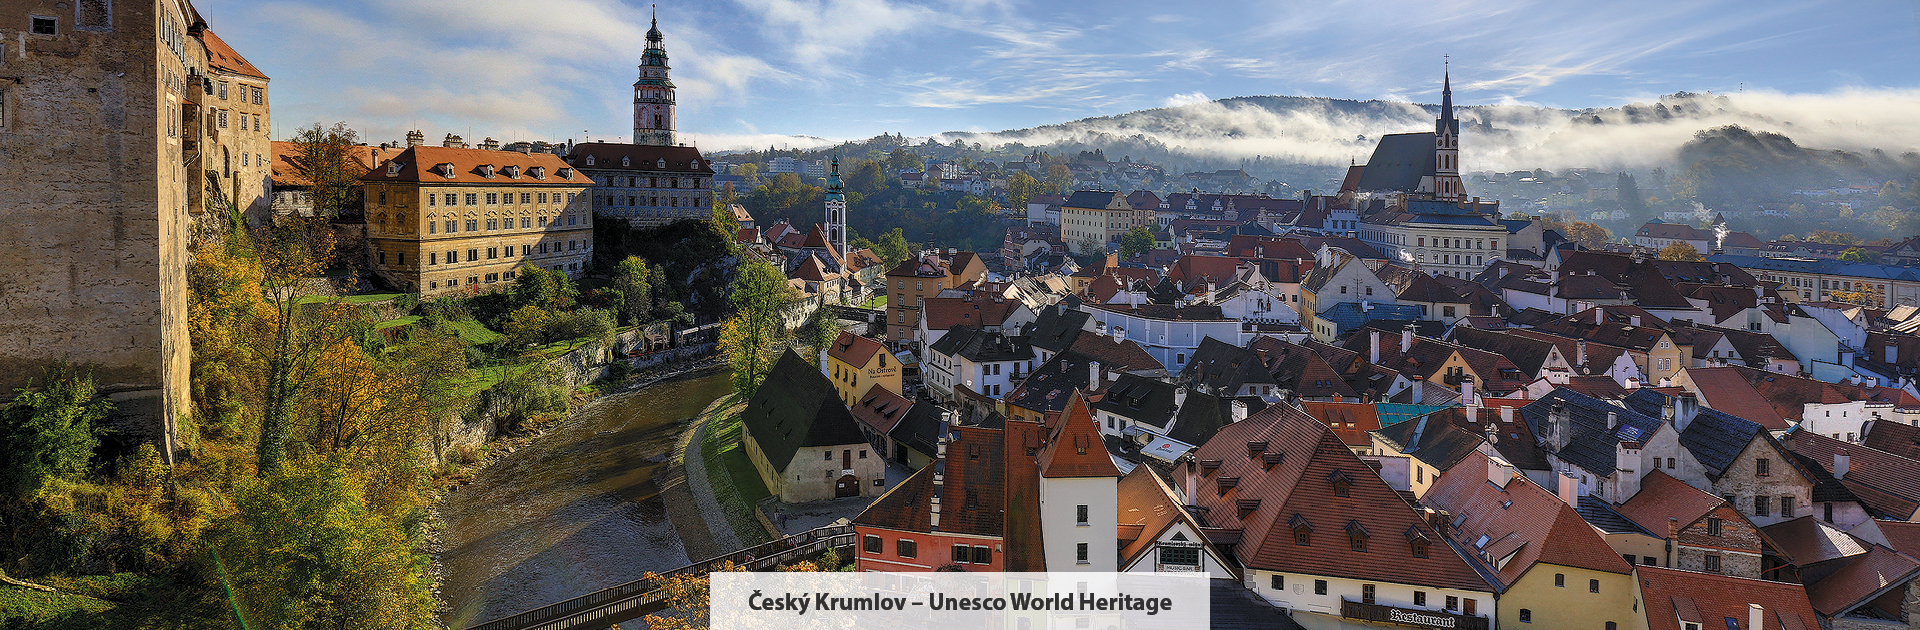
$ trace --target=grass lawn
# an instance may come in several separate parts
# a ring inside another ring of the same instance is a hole
[[[385,293],[374,293],[335,297],[325,296],[306,296],[298,299],[297,303],[333,302],[358,305],[391,300],[407,294],[396,292],[389,292]]]
[[[871,298],[860,306],[869,309],[882,308],[887,305],[887,297],[884,293]]]
[[[469,345],[481,345],[496,342],[504,336],[489,329],[480,322],[471,319],[450,320],[446,323],[455,329],[463,342]]]
[[[174,594],[163,579],[124,573],[112,575],[40,578],[32,581],[61,589],[57,594],[9,585],[0,585],[0,626],[60,630],[71,629],[168,627],[193,620],[180,617],[180,611],[164,605]]]
[[[421,316],[408,316],[376,323],[374,327],[377,330],[412,324],[421,319]]]
[[[765,529],[754,515],[758,502],[770,495],[748,457],[741,441],[742,427],[739,408],[731,408],[707,424],[701,447],[709,478],[730,525],[745,545],[756,545],[769,540]]]
[[[508,376],[518,371],[526,369],[527,366],[512,365],[478,368],[474,369],[472,380],[462,384],[459,392],[460,396],[472,396],[493,386]]]

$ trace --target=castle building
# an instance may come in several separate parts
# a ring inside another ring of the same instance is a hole
[[[116,403],[111,423],[117,439],[153,441],[169,460],[178,444],[175,421],[189,410],[190,347],[186,313],[188,244],[197,230],[214,231],[226,216],[221,199],[238,199],[243,210],[263,202],[262,188],[268,168],[266,76],[216,37],[187,0],[0,0],[0,127],[0,207],[9,219],[0,223],[0,239],[25,245],[0,270],[0,317],[9,332],[0,341],[0,397],[41,379],[43,367],[68,359],[89,368],[103,393]]]
[[[663,35],[658,28],[656,15],[648,32],[638,79],[634,85],[634,144],[658,146],[675,146],[675,89],[670,79],[670,68],[663,43]]]
[[[552,154],[463,148],[451,135],[443,147],[413,146],[362,177],[371,270],[397,287],[425,295],[468,294],[500,290],[512,281],[523,265],[535,265],[577,277],[586,271],[591,257],[593,216],[590,201],[591,180]]]

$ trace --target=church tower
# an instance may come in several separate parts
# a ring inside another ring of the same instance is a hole
[[[664,47],[662,34],[658,28],[656,15],[646,37],[647,41],[634,90],[634,132],[632,142],[639,145],[675,146],[675,89],[670,80],[670,69]]]
[[[834,156],[831,163],[831,172],[828,178],[825,197],[825,239],[841,256],[847,255],[846,233],[847,229],[846,218],[846,201],[841,180],[839,158]]]
[[[1443,94],[1440,113],[1435,130],[1436,153],[1434,193],[1437,199],[1455,201],[1465,199],[1465,191],[1459,174],[1458,153],[1459,125],[1454,116],[1451,97],[1450,70],[1443,75]]]

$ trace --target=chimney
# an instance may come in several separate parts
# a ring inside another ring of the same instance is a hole
[[[1843,479],[1850,471],[1850,464],[1851,456],[1843,450],[1834,454],[1833,459],[1833,476],[1837,479]]]
[[[486,137],[479,147],[482,149],[491,151],[499,149],[501,143],[490,137]]]
[[[1558,452],[1564,449],[1571,437],[1571,414],[1566,407],[1564,400],[1555,399],[1549,415],[1549,426],[1550,436],[1545,436],[1553,445],[1553,451]]]
[[[1377,365],[1380,361],[1380,352],[1381,332],[1376,329],[1369,331],[1370,339],[1370,347],[1369,362]]]
[[[1505,488],[1512,479],[1516,471],[1508,466],[1502,459],[1495,457],[1487,457],[1487,480],[1498,487]]]
[[[1246,419],[1248,412],[1247,404],[1241,400],[1236,399],[1230,402],[1230,410],[1232,422],[1238,422]]]
[[[1472,413],[1471,409],[1474,405],[1473,381],[1469,378],[1463,377],[1460,384],[1460,400],[1462,405],[1469,407],[1469,419]]]
[[[1186,456],[1185,497],[1187,506],[1195,506],[1196,479],[1198,475],[1195,465],[1194,455],[1190,451]]]
[[[443,140],[443,147],[448,148],[467,148],[466,144],[461,136],[448,133]]]
[[[1102,384],[1101,373],[1101,367],[1099,361],[1089,361],[1089,383],[1087,391],[1091,392],[1100,388]]]
[[[1635,495],[1639,490],[1640,486],[1638,470],[1640,466],[1640,451],[1643,445],[1636,442],[1623,442],[1616,456],[1616,470],[1615,479],[1618,485],[1617,490],[1613,495],[1623,501]]]
[[[1587,356],[1587,343],[1584,339],[1577,341],[1577,355],[1575,363],[1576,367],[1581,366],[1586,366],[1588,361]]]
[[[1412,377],[1412,385],[1409,389],[1411,390],[1410,397],[1411,404],[1423,404],[1424,394],[1424,381],[1422,377],[1416,375]]]
[[[1176,409],[1183,407],[1188,394],[1186,387],[1177,387],[1174,393],[1174,405]]]
[[[1676,431],[1684,432],[1699,411],[1699,404],[1694,392],[1683,392],[1675,397],[1675,411],[1673,420]]]
[[[1580,483],[1579,478],[1569,471],[1563,470],[1558,473],[1557,482],[1557,495],[1564,502],[1572,506],[1578,506],[1579,490]]]
[[[413,130],[406,133],[406,146],[410,148],[420,146],[424,144],[424,134],[418,130]]]
[[[1630,315],[1630,325],[1637,327],[1641,325],[1641,319],[1639,315]]]
[[[1748,623],[1747,630],[1764,630],[1764,607],[1756,603],[1750,603],[1748,613]]]
[[[1414,329],[1411,324],[1402,331],[1401,345],[1400,350],[1403,354],[1409,352],[1414,338]]]
[[[1602,307],[1597,306],[1594,308],[1595,316],[1594,325],[1600,325],[1604,323],[1604,315]]]
[[[1502,424],[1513,422],[1513,407],[1509,406],[1501,406],[1499,409],[1499,419]]]
[[[1125,328],[1118,326],[1110,326],[1111,336],[1117,344],[1125,339]]]
[[[1607,426],[1609,430],[1615,429],[1618,425],[1618,414],[1614,411],[1608,411]]]

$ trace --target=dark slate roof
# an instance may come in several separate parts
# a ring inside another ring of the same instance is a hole
[[[930,458],[937,456],[937,445],[944,409],[929,399],[922,397],[911,407],[906,415],[889,431],[888,436],[895,441],[915,450]]]
[[[1089,384],[1089,359],[1070,352],[1057,355],[1037,368],[1028,378],[1002,400],[1008,404],[1043,413],[1052,413],[1064,410],[1073,391],[1087,388]]]
[[[1304,630],[1299,624],[1265,599],[1233,580],[1211,578],[1208,582],[1210,599],[1208,627],[1213,630]]]
[[[1747,447],[1756,435],[1765,431],[1761,425],[1712,408],[1700,407],[1693,419],[1680,434],[1680,441],[1707,470],[1710,477],[1718,479]],[[1669,397],[1651,388],[1640,388],[1623,400],[1628,407],[1640,413],[1659,417]]]
[[[1100,401],[1091,405],[1093,409],[1121,416],[1150,426],[1164,432],[1170,419],[1175,416],[1175,385],[1128,373],[1122,375],[1109,387]]]
[[[976,363],[1029,360],[1036,358],[1026,336],[1008,336],[996,329],[975,329],[956,323],[946,334],[929,347],[931,351],[948,356],[959,356]]]
[[[1796,452],[1792,454],[1800,468],[1806,471],[1814,481],[1811,494],[1811,502],[1820,503],[1835,503],[1856,502],[1860,500],[1836,478],[1827,469],[1822,463],[1808,456]]]
[[[1554,349],[1554,345],[1545,341],[1493,331],[1487,331],[1464,327],[1455,327],[1451,332],[1451,340],[1459,345],[1505,356],[1531,378],[1539,376],[1549,356]]]
[[[1071,346],[1078,335],[1083,331],[1091,315],[1083,311],[1063,309],[1058,305],[1052,305],[1043,310],[1034,321],[1026,327],[1025,332],[1031,345],[1055,353],[1063,352]]]
[[[1123,195],[1117,192],[1109,191],[1086,190],[1073,192],[1067,200],[1061,204],[1063,207],[1101,209],[1111,208],[1118,209],[1130,209]]]
[[[1365,191],[1387,190],[1411,192],[1417,190],[1422,177],[1435,175],[1435,135],[1429,131],[1416,133],[1392,134],[1383,136],[1369,159],[1358,183],[1358,190]]]
[[[1444,472],[1473,452],[1485,440],[1479,436],[1456,426],[1452,423],[1430,414],[1372,431],[1375,436],[1392,444],[1402,453],[1416,458],[1434,468]]]
[[[1581,495],[1578,500],[1577,512],[1590,524],[1610,534],[1625,533],[1636,533],[1650,536],[1659,537],[1617,512],[1605,501],[1589,495]]]
[[[1167,437],[1184,443],[1198,446],[1204,444],[1222,428],[1232,423],[1231,411],[1232,398],[1214,396],[1198,392],[1189,392],[1176,417],[1174,425]],[[1260,409],[1249,406],[1249,413],[1257,413]]]
[[[1181,372],[1182,380],[1206,391],[1215,393],[1236,394],[1246,383],[1272,383],[1273,379],[1258,356],[1246,349],[1207,336],[1195,351],[1191,361]]]
[[[837,397],[832,384],[824,374],[797,354],[790,350],[784,353],[766,377],[742,414],[745,428],[777,471],[783,472],[800,448],[807,447],[863,444],[867,441],[853,416]]]
[[[1643,441],[1656,432],[1663,422],[1658,416],[1649,416],[1631,409],[1623,408],[1567,388],[1561,387],[1520,410],[1534,436],[1546,437],[1551,413],[1556,402],[1564,404],[1571,418],[1571,434],[1566,445],[1558,454],[1560,459],[1602,476],[1610,475],[1617,469],[1616,446],[1620,441]],[[1611,431],[1607,427],[1609,412],[1617,414],[1618,425]]]

